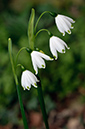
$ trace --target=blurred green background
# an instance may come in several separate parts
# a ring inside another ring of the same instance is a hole
[[[41,28],[45,28],[49,30],[55,35],[61,38],[67,43],[71,50],[67,50],[65,54],[59,54],[58,52],[59,57],[57,61],[49,62],[46,61],[46,68],[44,71],[43,69],[39,70],[40,75],[41,79],[44,97],[46,101],[46,107],[48,114],[52,108],[57,108],[57,101],[61,102],[67,97],[71,95],[76,93],[81,95],[81,99],[84,103],[85,97],[84,95],[85,91],[85,1],[83,0],[45,0],[41,1],[37,0],[0,0],[0,125],[6,125],[9,123],[14,126],[17,127],[17,125],[23,125],[21,117],[20,112],[16,88],[12,72],[11,65],[9,60],[8,47],[8,43],[7,41],[9,37],[12,39],[13,43],[13,50],[14,58],[21,47],[28,46],[27,28],[31,10],[33,7],[35,10],[35,23],[39,15],[44,11],[50,11],[65,15],[71,17],[76,21],[74,25],[74,28],[71,35],[66,34],[64,38],[58,30],[55,24],[54,20],[55,19],[48,14],[45,14],[40,21],[37,30]],[[26,113],[27,111],[27,116],[28,120],[30,110],[39,110],[39,105],[37,93],[37,88],[36,90],[33,86],[30,91],[23,91],[22,87],[20,87],[21,89],[22,97],[25,108]],[[46,32],[42,32],[37,37],[35,42],[35,46],[44,51],[44,52],[52,57],[52,56],[49,49],[49,37],[47,33]],[[24,51],[20,54],[18,62],[25,66],[29,70],[33,71],[32,65],[29,54],[25,51]],[[18,68],[17,72],[19,80],[20,81],[21,74],[21,70]]]

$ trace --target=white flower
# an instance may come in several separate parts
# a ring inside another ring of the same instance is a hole
[[[31,56],[34,69],[36,74],[38,73],[38,68],[45,68],[46,67],[45,62],[43,59],[50,60],[54,60],[52,58],[45,54],[37,51],[32,51]]]
[[[32,84],[36,89],[37,87],[37,82],[39,82],[39,81],[35,75],[31,72],[27,70],[26,70],[22,73],[21,80],[21,84],[24,90],[26,90],[24,89],[30,90]]]
[[[65,47],[68,49],[70,49],[64,41],[59,38],[55,36],[52,36],[50,39],[50,50],[56,60],[58,58],[57,51],[61,53],[65,53]]]
[[[71,30],[69,29],[73,29],[73,27],[71,23],[75,23],[75,21],[71,18],[63,15],[59,15],[59,13],[55,18],[55,22],[59,30],[63,35],[64,36],[65,35],[65,31],[69,34],[71,34]]]

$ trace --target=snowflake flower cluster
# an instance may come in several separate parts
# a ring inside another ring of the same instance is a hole
[[[31,58],[34,70],[36,75],[35,75],[31,72],[28,70],[23,71],[21,78],[21,84],[25,91],[25,89],[26,89],[30,90],[31,86],[32,85],[37,88],[37,84],[39,81],[36,76],[38,73],[38,68],[42,68],[45,69],[46,65],[44,59],[47,60],[51,61],[55,59],[56,61],[58,57],[58,53],[57,52],[61,53],[65,53],[66,52],[65,48],[70,49],[67,45],[63,40],[56,36],[51,35],[49,40],[49,44],[50,50],[53,56],[53,58],[52,58],[45,54],[40,51],[32,50],[31,53]],[[66,33],[71,34],[71,30],[69,29],[73,29],[72,23],[76,22],[73,19],[63,15],[57,14],[59,15],[55,16],[55,22],[58,29],[63,35],[64,36],[65,36],[65,32],[68,32]]]

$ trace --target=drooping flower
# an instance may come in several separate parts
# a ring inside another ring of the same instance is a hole
[[[33,65],[35,72],[36,75],[38,72],[38,68],[45,68],[46,67],[45,62],[43,59],[48,60],[52,60],[54,59],[45,54],[37,51],[32,51],[31,56]]]
[[[55,22],[57,26],[59,31],[63,34],[64,37],[66,31],[68,34],[71,34],[71,30],[69,30],[74,28],[71,23],[75,23],[75,21],[71,18],[63,15],[59,15],[59,13],[55,18]]]
[[[58,57],[57,52],[57,51],[61,53],[65,53],[65,47],[68,49],[70,49],[65,42],[61,39],[55,36],[52,36],[50,39],[50,50],[53,55],[56,61]]]
[[[28,70],[24,70],[26,71],[23,71],[21,78],[21,84],[24,90],[26,90],[24,89],[30,90],[32,84],[36,89],[37,87],[37,82],[39,82],[39,81],[35,75],[31,72]]]

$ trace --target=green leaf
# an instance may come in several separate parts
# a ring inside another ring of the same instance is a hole
[[[10,37],[8,40],[8,48],[9,54],[12,54],[12,42]]]
[[[20,106],[22,116],[24,125],[24,129],[29,129],[28,126],[28,124],[26,118],[24,109],[22,100],[21,95],[20,89],[18,83],[17,75],[16,74],[13,60],[12,53],[12,41],[10,37],[8,40],[8,49],[11,63],[14,76],[14,77],[16,84],[17,92]]]
[[[34,49],[34,22],[35,14],[35,10],[33,8],[31,14],[28,25],[28,34],[29,42],[29,46],[33,51]]]
[[[16,84],[17,85],[18,84],[18,80],[15,72],[15,68],[13,59],[12,52],[12,41],[10,37],[8,40],[8,49],[10,60],[11,64],[14,77]]]

